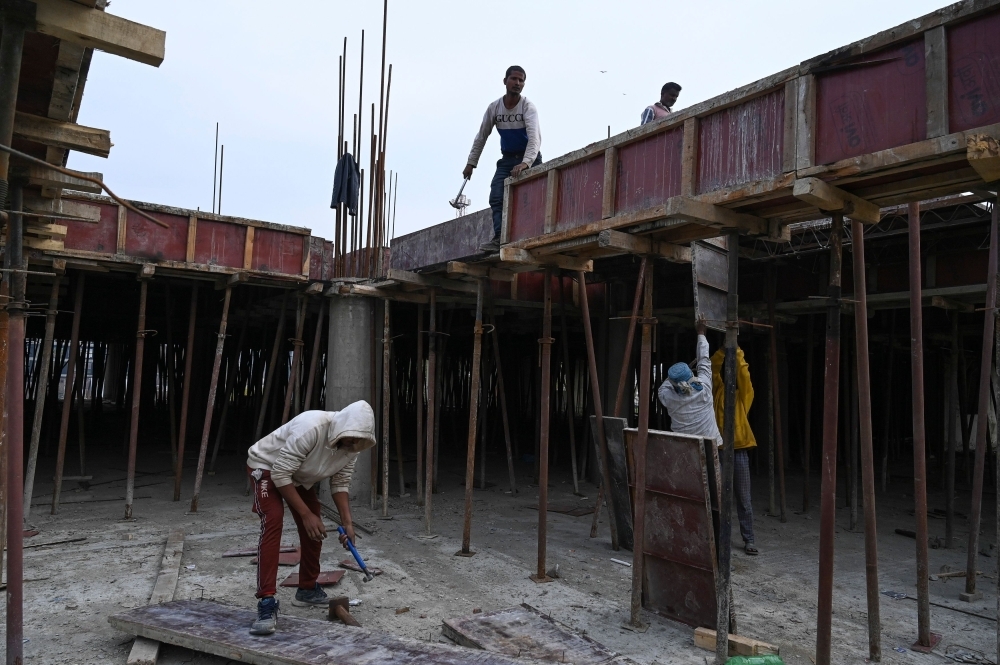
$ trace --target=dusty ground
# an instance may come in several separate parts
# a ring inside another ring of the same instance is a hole
[[[475,493],[474,558],[455,557],[461,538],[462,479],[458,469],[442,472],[442,493],[434,496],[434,541],[413,538],[423,532],[422,511],[411,498],[390,499],[391,521],[382,521],[365,506],[356,506],[355,520],[375,527],[375,535],[362,535],[358,545],[364,555],[386,573],[367,585],[353,572],[332,590],[363,601],[353,612],[363,625],[410,637],[440,641],[442,619],[527,603],[640,663],[704,664],[709,653],[693,648],[691,628],[648,614],[649,632],[639,635],[619,627],[629,614],[630,569],[611,562],[612,557],[630,559],[630,552],[612,552],[605,519],[596,539],[588,539],[591,516],[576,518],[549,512],[548,562],[561,565],[561,580],[538,586],[527,579],[535,567],[537,512],[528,507],[537,498],[526,474],[520,476],[521,493],[511,496],[501,475],[491,479],[498,485]],[[106,616],[148,602],[168,531],[182,527],[187,535],[176,599],[203,598],[253,608],[254,570],[247,558],[219,558],[227,549],[255,547],[258,523],[243,492],[244,480],[234,456],[219,461],[230,470],[206,479],[198,515],[186,514],[191,484],[186,483],[182,503],[172,503],[167,455],[140,464],[134,522],[123,522],[124,472],[119,468],[97,473],[89,489],[76,489],[69,482],[59,514],[49,515],[51,483],[38,483],[30,522],[42,533],[28,540],[25,556],[25,654],[29,663],[124,663],[132,640],[109,626]],[[767,515],[767,481],[755,478],[758,558],[734,552],[734,590],[741,633],[779,644],[787,663],[809,663],[815,639],[818,511],[799,515],[800,478],[789,478],[790,511],[786,525]],[[909,650],[916,634],[916,601],[881,596],[883,663],[949,663],[942,655],[951,644],[972,647],[995,659],[995,622],[932,606],[932,629],[945,637],[936,654],[922,655]],[[867,625],[864,580],[863,533],[847,530],[849,509],[838,509],[834,620],[834,662],[861,663],[867,655]],[[912,498],[898,479],[888,496],[879,495],[880,579],[882,589],[914,594],[914,541],[894,534],[894,528],[913,529]],[[996,559],[979,556],[985,600],[971,604],[958,602],[962,579],[931,581],[931,601],[996,617]],[[956,549],[931,549],[931,572],[947,565],[964,568],[966,527],[959,525]],[[581,486],[588,499],[575,498],[567,478],[555,478],[550,491],[551,502],[592,504],[595,487]],[[161,663],[223,664],[223,660],[172,647],[164,650]],[[322,610],[292,607],[292,590],[279,590],[284,613],[321,618]],[[986,497],[984,542],[995,543],[993,494]],[[323,569],[333,569],[346,553],[329,540],[323,555]],[[931,536],[943,536],[944,520],[930,519]],[[81,537],[87,540],[41,548],[40,543]],[[968,496],[962,493],[956,505],[963,514],[968,511]],[[941,495],[931,494],[930,507],[944,507]],[[286,525],[286,542],[295,542],[295,532]]]

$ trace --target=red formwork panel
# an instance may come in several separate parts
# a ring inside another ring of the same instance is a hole
[[[667,199],[680,194],[683,130],[679,127],[621,147],[618,152],[618,172],[615,211],[620,214],[651,207],[664,203]]]
[[[558,203],[555,230],[560,231],[584,225],[601,219],[603,203],[604,156],[600,155],[586,161],[569,166],[559,171]]]
[[[117,220],[118,210],[117,205],[101,204],[92,204],[100,210],[100,221],[96,223],[73,220],[58,220],[58,223],[67,226],[67,233],[64,242],[64,249],[71,250],[97,252],[111,254],[116,253],[117,245]]]
[[[517,300],[535,302],[542,302],[544,297],[544,272],[531,272],[517,273]],[[563,276],[563,288],[567,305],[573,306],[573,277]],[[559,276],[551,275],[551,294],[554,309],[558,307],[559,299]]]
[[[194,263],[205,264],[236,268],[242,268],[243,262],[247,227],[235,224],[199,219],[197,225]]]
[[[153,212],[146,213],[170,226],[166,230],[132,211],[127,211],[124,253],[131,256],[159,260],[164,260],[184,262],[186,258],[186,252],[189,217]]]
[[[926,96],[924,44],[922,37],[895,47],[875,52],[816,76],[816,111],[815,160],[817,164],[826,164],[864,154],[917,142],[926,139]]]
[[[949,123],[951,133],[1000,122],[1000,11],[977,18],[949,29],[947,35],[949,79]]]
[[[544,231],[545,201],[547,185],[547,178],[542,176],[511,187],[511,200],[508,205],[509,242],[542,235]]]
[[[295,275],[301,274],[303,266],[303,244],[310,237],[301,235],[261,228],[257,228],[255,232],[251,269],[268,272]]]
[[[702,118],[699,125],[698,192],[702,193],[778,176],[782,173],[784,142],[784,88]]]
[[[499,299],[509,299],[511,295],[511,289],[512,283],[507,281],[490,280],[490,286],[492,297]]]
[[[985,250],[968,252],[943,253],[936,256],[935,277],[935,286],[941,288],[979,284],[983,284],[987,282],[989,252]],[[928,274],[925,267],[924,275]]]

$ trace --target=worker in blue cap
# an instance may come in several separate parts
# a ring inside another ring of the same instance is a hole
[[[712,383],[712,368],[704,320],[699,320],[696,324],[697,339],[694,369],[687,363],[679,362],[669,368],[666,381],[658,388],[658,399],[667,411],[671,419],[671,430],[675,432],[694,435],[715,441],[718,447],[722,447],[722,438],[715,418]]]

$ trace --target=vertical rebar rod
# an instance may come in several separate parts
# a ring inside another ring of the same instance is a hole
[[[224,348],[232,288],[227,286],[224,293],[223,306],[212,369],[207,400],[205,418],[203,426],[193,494],[190,506],[190,512],[194,513],[198,511],[201,486],[203,477],[208,444],[215,404],[222,357]]]
[[[490,323],[492,327],[492,349],[497,375],[497,389],[500,412],[504,433],[507,462],[511,495],[515,496],[518,492],[516,483],[513,459],[512,440],[508,413],[503,369],[499,344],[500,342],[494,306],[491,298],[489,309]]]
[[[573,381],[569,352],[569,335],[566,314],[566,309],[563,278],[560,273],[559,280],[560,314],[561,341],[560,343],[566,380],[565,386],[567,427],[568,428],[572,478],[575,494],[580,495],[579,486],[575,429]]]
[[[716,580],[717,623],[716,628],[716,664],[721,665],[728,660],[731,605],[731,555],[734,453],[737,380],[737,342],[739,329],[738,296],[738,282],[739,236],[737,232],[730,232],[727,236],[728,263],[727,306],[723,378],[725,384],[723,442],[721,465],[722,477],[718,557],[718,574]]]
[[[80,272],[77,280],[74,298],[74,310],[69,347],[69,356],[67,364],[64,395],[60,424],[51,510],[51,514],[56,514],[59,504],[65,459],[65,455],[72,402],[72,389],[76,368],[76,356],[78,352],[78,346],[80,319],[82,310],[82,300],[85,281],[85,273]]]
[[[579,287],[580,307],[587,352],[593,410],[596,423],[593,433],[597,436],[599,452],[599,462],[603,488],[610,488],[610,477],[609,458],[603,418],[603,410],[601,398],[599,377],[595,351],[585,276],[584,271],[578,271],[577,276]],[[609,498],[607,502],[612,549],[616,551],[620,549],[617,530],[616,517]],[[598,498],[597,513],[600,509],[600,497]],[[595,535],[592,527],[591,538]]]
[[[920,209],[919,203],[910,203],[908,212],[910,315],[911,376],[912,400],[914,495],[916,530],[918,645],[925,647],[931,647],[929,591],[929,579],[925,438],[922,309],[922,273],[921,264]],[[996,258],[991,258],[994,276],[996,273]],[[995,233],[991,245],[995,257]],[[987,362],[986,374],[988,391],[989,366]]]
[[[184,454],[187,436],[190,394],[191,390],[193,361],[198,299],[198,286],[195,282],[192,287],[189,311],[188,327],[185,351],[183,384],[182,393],[177,456],[175,467],[173,501],[179,501],[180,497],[183,472]]]
[[[990,377],[992,365],[993,335],[997,310],[998,230],[998,211],[1000,199],[994,199],[991,219],[986,302],[985,306],[980,376],[975,458],[970,512],[965,593],[962,598],[972,601],[980,595],[976,591],[977,569],[977,560],[979,556],[979,541],[986,452],[989,447],[987,413],[990,397]],[[928,586],[925,574],[924,587]]]
[[[134,496],[134,489],[138,434],[140,409],[145,337],[147,333],[146,328],[146,308],[148,288],[148,279],[141,279],[135,350],[135,358],[133,371],[132,400],[128,452],[128,461],[125,502],[125,520],[132,520],[132,507]],[[67,380],[66,389],[66,399],[71,402],[71,383]]]
[[[389,477],[389,448],[390,432],[389,421],[392,395],[390,383],[391,375],[390,359],[391,357],[390,300],[386,298],[383,302],[383,335],[382,340],[383,346],[382,369],[382,416],[380,432],[381,436],[382,470],[382,517],[388,517]]]
[[[302,338],[304,330],[305,316],[307,308],[304,296],[299,295],[297,299],[295,338],[292,340],[293,350],[288,382],[285,394],[280,424],[284,425],[289,420],[292,398],[299,380],[299,367],[303,342]]]
[[[424,430],[425,396],[424,373],[424,334],[422,329],[424,318],[424,304],[417,304],[416,337],[416,359],[414,400],[416,412],[416,487],[417,505],[421,507],[424,503],[423,480],[424,466]]]
[[[772,265],[769,283],[768,300],[768,310],[771,327],[769,331],[770,355],[770,369],[773,400],[773,405],[775,456],[777,460],[777,467],[780,522],[787,523],[787,511],[784,466],[784,447],[780,381],[778,363],[777,340],[777,324],[775,308],[777,276],[776,268]]]
[[[881,629],[878,572],[878,556],[875,501],[875,475],[872,425],[866,275],[864,240],[864,228],[858,220],[852,220],[852,244],[855,310],[855,352],[857,368],[858,402],[860,433],[860,449],[862,477],[865,527],[865,556],[869,643],[869,658],[877,662],[881,660]]]
[[[484,279],[479,277],[477,285],[476,316],[474,326],[474,335],[472,355],[469,406],[469,416],[466,463],[464,503],[464,514],[462,548],[458,555],[469,556],[475,553],[470,550],[476,443],[478,428],[481,374],[481,359],[483,324]]]
[[[430,536],[431,532],[433,476],[434,466],[433,462],[434,456],[435,407],[436,371],[436,290],[432,288],[429,291],[429,320],[428,343],[427,384],[427,409],[425,442],[426,446],[425,461],[424,503],[426,536]]]
[[[817,604],[817,626],[816,665],[830,665],[832,640],[832,615],[834,540],[836,521],[836,477],[841,333],[840,306],[841,298],[843,213],[833,212],[830,236],[830,272],[828,292],[826,338],[825,347],[823,428],[821,482],[818,597]]]
[[[806,348],[805,395],[803,437],[802,448],[803,485],[802,502],[802,512],[807,513],[810,508],[810,493],[811,485],[810,481],[811,465],[810,461],[811,445],[812,417],[813,376],[814,358],[814,315],[808,315],[808,322]]]
[[[539,342],[541,349],[541,365],[540,372],[541,378],[540,399],[541,405],[540,424],[539,467],[538,489],[539,487],[537,561],[536,573],[530,578],[537,582],[549,581],[545,570],[547,547],[547,520],[549,465],[551,358],[552,300],[551,285],[552,273],[550,268],[544,270],[543,299],[543,319],[542,336]]]
[[[635,484],[633,534],[633,550],[630,617],[630,624],[634,627],[643,627],[641,616],[642,589],[644,578],[644,556],[646,474],[646,451],[648,440],[650,400],[652,327],[653,321],[653,278],[652,263],[644,259],[643,264],[644,276],[643,313],[639,373],[639,400],[638,429],[634,454],[634,476]],[[609,484],[606,493],[610,500],[611,493]]]
[[[216,189],[217,181],[219,142],[218,144],[219,134],[219,122],[216,123],[215,142],[215,149],[213,161],[213,184],[212,207],[212,213],[215,214],[216,196]]]
[[[50,294],[42,345],[38,383],[36,390],[36,400],[24,486],[24,520],[29,518],[38,453],[46,400],[48,395],[48,382],[49,378],[55,325],[58,306],[59,292],[61,284],[61,277],[57,275],[53,282]]]
[[[221,215],[221,206],[223,187],[224,159],[224,145],[222,145],[220,155],[219,170],[218,197],[217,214]]]

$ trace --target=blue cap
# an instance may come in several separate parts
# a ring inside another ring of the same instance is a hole
[[[690,368],[686,363],[678,362],[670,367],[668,371],[668,379],[675,382],[688,381],[694,376]]]

